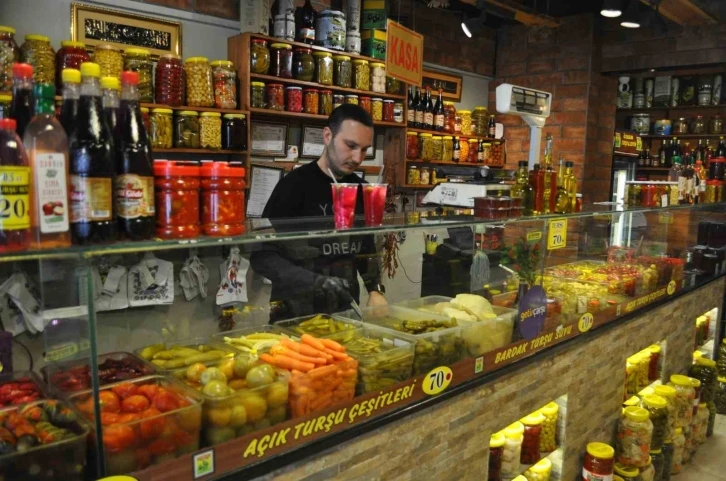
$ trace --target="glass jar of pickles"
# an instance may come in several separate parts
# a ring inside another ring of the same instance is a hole
[[[251,87],[250,104],[252,108],[266,108],[265,95],[265,86],[264,82],[256,82],[251,82]]]
[[[692,419],[693,409],[692,405],[695,398],[695,390],[689,377],[675,374],[670,377],[670,385],[675,388],[676,392],[675,402],[676,408],[676,426],[683,428],[690,426]]]
[[[723,120],[720,114],[714,114],[709,120],[709,134],[721,134],[723,129]]]
[[[474,110],[472,117],[472,121],[476,126],[476,131],[471,133],[480,136],[487,136],[487,122],[488,118],[487,113],[487,108],[482,106],[477,106]]]
[[[521,422],[517,421],[503,430],[502,433],[505,437],[505,442],[503,456],[502,473],[507,479],[511,478],[520,472],[520,465],[521,449],[523,441],[524,427]]]
[[[475,164],[478,163],[478,145],[479,143],[477,139],[468,139],[469,148],[468,151],[468,157],[467,162]]]
[[[395,104],[394,100],[385,99],[383,102],[383,121],[388,122],[394,122],[395,118],[394,114]]]
[[[706,123],[703,115],[697,115],[693,121],[691,127],[691,134],[702,134],[706,133]]]
[[[699,357],[689,368],[688,375],[693,378],[697,379],[701,381],[701,392],[700,401],[707,403],[712,402],[714,398],[715,388],[717,376],[716,361],[707,358]]]
[[[20,58],[19,48],[15,39],[15,28],[0,25],[0,91],[12,91],[12,67],[13,63],[18,62]]]
[[[333,57],[334,63],[334,82],[336,86],[344,88],[352,88],[353,69],[351,59],[351,57],[343,55],[337,55]]]
[[[222,139],[222,148],[226,150],[247,150],[247,122],[245,114],[234,114],[230,113],[223,116]]]
[[[383,98],[372,98],[371,105],[371,112],[372,120],[377,121],[383,121]]]
[[[628,466],[639,468],[647,466],[649,459],[649,454],[653,429],[653,425],[649,418],[649,412],[642,408],[630,406],[624,409],[620,421],[618,435],[618,442],[616,450],[618,462]]]
[[[428,166],[421,166],[419,170],[420,170],[420,179],[419,184],[422,185],[428,185],[430,184],[432,168]]]
[[[90,61],[90,57],[86,50],[85,43],[77,41],[62,41],[61,46],[56,55],[56,92],[61,93],[63,88],[62,81],[62,71],[65,69],[75,69],[80,70],[81,63]],[[0,57],[2,57],[2,48],[0,45]]]
[[[443,142],[441,136],[432,136],[432,154],[430,160],[435,161],[442,161],[443,157]]]
[[[545,453],[554,451],[556,448],[556,431],[559,409],[558,403],[550,402],[539,411],[546,417],[542,425],[542,431],[540,439],[540,451]]]
[[[493,433],[490,438],[489,448],[488,475],[488,481],[502,481],[502,473],[503,453],[505,442],[505,436],[501,433]]]
[[[267,84],[267,108],[272,110],[281,111],[285,110],[284,92],[284,88],[282,84]]]
[[[139,77],[138,89],[141,102],[153,102],[153,65],[149,50],[141,48],[129,48],[124,51],[124,70],[137,72]]]
[[[447,162],[453,162],[453,136],[442,136],[442,161]]]
[[[333,94],[333,110],[338,107],[344,104],[345,102],[345,96],[341,94]]]
[[[293,77],[298,80],[309,82],[313,80],[315,72],[315,61],[313,57],[311,48],[303,47],[297,47],[294,49],[293,64]]]
[[[20,49],[20,60],[33,66],[33,79],[35,83],[43,83],[55,85],[55,79],[56,65],[55,67],[56,56],[55,52],[50,43],[49,37],[42,35],[30,34],[25,36],[25,41]]]
[[[174,148],[180,148],[195,149],[200,147],[200,128],[198,116],[198,112],[185,110],[186,111],[177,111],[175,119],[175,127]]]
[[[542,428],[542,424],[545,420],[545,416],[538,412],[535,412],[519,420],[524,426],[524,436],[521,453],[520,462],[524,464],[534,464],[540,461],[540,453],[539,448]]]
[[[650,420],[653,425],[652,437],[650,446],[652,450],[661,449],[666,438],[668,427],[668,420],[667,401],[660,396],[654,394],[645,396],[641,400],[640,406],[648,411]]]
[[[444,132],[451,134],[455,133],[456,113],[456,109],[453,102],[449,101],[444,101]]]
[[[371,113],[372,105],[371,101],[371,97],[365,96],[359,96],[359,106],[365,110],[370,116]]]
[[[149,135],[151,144],[153,148],[167,149],[172,147],[172,116],[173,112],[171,109],[163,108],[154,108],[151,113],[150,122],[150,130]]]
[[[241,165],[225,162],[207,162],[200,168],[201,184],[201,202],[202,206],[201,221],[204,234],[212,236],[228,236],[242,234],[245,230],[244,222],[245,218],[245,169]]]
[[[419,159],[419,144],[418,133],[414,132],[407,132],[406,139],[406,157],[409,159]]]
[[[317,89],[308,88],[310,89],[304,89],[303,94],[303,112],[310,114],[317,114],[319,110],[319,93]]]
[[[215,60],[211,64],[213,74],[215,106],[221,109],[235,109],[237,105],[237,74],[233,62],[225,60]]]
[[[290,112],[295,112],[299,113],[303,111],[303,92],[302,87],[294,86],[286,86],[286,110]]]
[[[380,62],[374,62],[370,64],[371,72],[371,90],[375,92],[382,93],[386,93],[386,73],[385,64]]]
[[[359,101],[358,95],[345,95],[345,103],[347,104],[351,104],[358,105]]]
[[[332,113],[333,109],[333,92],[330,90],[320,90],[320,107],[319,114],[323,115],[328,116]]]
[[[354,88],[361,90],[370,90],[370,70],[369,61],[362,59],[353,60],[353,73],[355,81],[354,84]]]
[[[200,168],[192,163],[166,161],[154,161],[155,194],[157,215],[156,226],[156,235],[164,239],[185,238],[197,237],[200,233],[199,191],[200,187]]]
[[[433,135],[428,133],[422,133],[418,135],[419,139],[419,153],[421,160],[428,161],[433,160]]]
[[[191,57],[185,60],[186,90],[186,97],[188,106],[203,107],[213,107],[215,103],[214,96],[212,69],[207,58],[203,57]]]
[[[315,81],[320,84],[328,86],[333,85],[334,71],[334,63],[332,54],[328,52],[323,52],[317,51],[313,54],[315,58]]]
[[[409,165],[407,169],[407,185],[419,185],[420,181],[420,172],[419,168],[415,165]]]
[[[270,74],[280,78],[293,79],[293,51],[291,45],[282,43],[275,43],[270,45],[270,53],[271,57],[270,68]]]
[[[393,77],[386,76],[386,93],[391,94],[398,95],[402,94],[403,85],[401,81]]]
[[[252,73],[267,75],[270,67],[270,52],[267,46],[266,40],[253,38],[251,39],[250,60],[250,66]]]
[[[101,77],[110,76],[116,77],[120,80],[121,73],[124,68],[124,60],[122,52],[110,44],[100,44],[95,46],[93,57],[93,62],[99,64],[101,71]]]
[[[681,117],[673,122],[673,135],[689,134],[689,128],[687,119],[685,117]]]
[[[677,412],[675,403],[676,391],[672,386],[662,385],[656,385],[654,388],[654,394],[660,397],[666,401],[666,411],[667,417],[666,428],[664,438],[666,440],[672,439],[675,433],[676,426]]]
[[[221,114],[218,112],[202,112],[200,115],[200,145],[202,148],[217,149],[221,149]]]
[[[163,54],[158,60],[155,71],[155,103],[160,104],[174,106],[179,106],[184,104],[184,71],[181,58],[173,54]]]
[[[461,135],[467,136],[473,134],[472,129],[472,122],[471,111],[467,110],[459,110],[458,113],[461,117]]]

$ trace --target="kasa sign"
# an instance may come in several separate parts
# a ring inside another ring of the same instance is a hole
[[[422,81],[423,45],[423,36],[409,29],[404,27],[398,23],[388,19],[387,26],[386,71],[387,75],[416,86],[421,86]]]

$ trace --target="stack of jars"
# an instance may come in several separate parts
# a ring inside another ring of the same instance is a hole
[[[617,453],[617,461],[624,466],[638,469],[647,467],[650,463],[649,454],[652,439],[653,429],[653,425],[649,417],[649,412],[641,407],[629,406],[624,409],[619,423],[618,440],[616,451]]]
[[[516,422],[506,428],[502,432],[505,438],[505,443],[503,447],[502,462],[502,476],[508,479],[520,472],[520,463],[521,451],[524,434],[524,425],[520,422]]]
[[[541,458],[539,447],[542,430],[542,424],[545,420],[545,416],[539,412],[535,412],[519,420],[524,426],[524,433],[520,461],[523,464],[536,464]]]
[[[583,466],[583,481],[589,481],[611,479],[614,473],[614,450],[610,445],[599,442],[592,442],[587,445],[587,449]]]

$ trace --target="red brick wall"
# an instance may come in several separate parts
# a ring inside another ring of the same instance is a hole
[[[611,200],[610,189],[610,184],[612,161],[612,145],[616,116],[617,79],[613,77],[607,77],[591,71],[591,79],[588,102],[588,109],[586,133],[586,161],[584,167],[582,189],[584,202],[588,204]]]

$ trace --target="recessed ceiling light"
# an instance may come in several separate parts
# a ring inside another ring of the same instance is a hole
[[[602,16],[610,18],[614,18],[619,17],[622,13],[621,6],[622,2],[619,0],[604,0],[602,9],[600,12]]]

